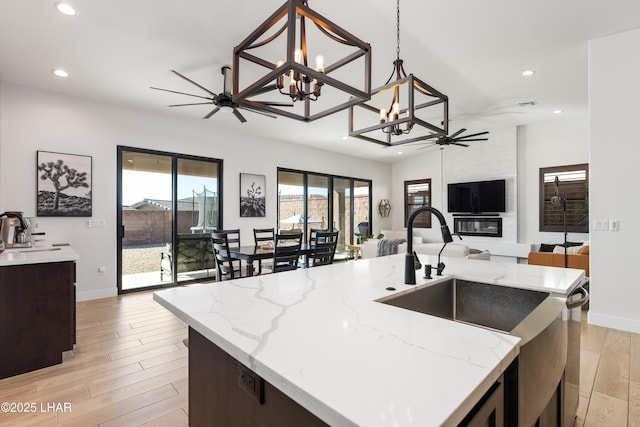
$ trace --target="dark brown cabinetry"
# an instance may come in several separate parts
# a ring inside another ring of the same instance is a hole
[[[193,329],[189,327],[189,423],[191,427],[216,425],[233,426],[257,426],[300,427],[328,426],[324,422],[253,372]]]
[[[491,388],[475,406],[466,418],[460,425],[466,427],[502,427],[505,425],[504,420],[504,391],[503,380],[501,377]]]
[[[17,265],[0,267],[0,349],[0,379],[57,364],[62,362],[62,353],[73,348],[75,341],[75,263],[71,261],[63,262]]]

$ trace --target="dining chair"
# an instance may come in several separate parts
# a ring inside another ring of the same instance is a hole
[[[331,264],[333,263],[338,239],[338,231],[328,232],[330,231],[321,231],[316,233],[314,247],[313,256],[311,264],[312,267]]]
[[[270,243],[272,247],[275,240],[275,232],[274,228],[257,229],[255,227],[253,230],[254,235],[255,247],[257,248],[261,246],[268,246]],[[258,268],[257,273],[259,276],[262,272],[262,260],[258,260]],[[265,265],[271,265],[266,263],[265,263]]]
[[[272,272],[278,272],[298,269],[297,268],[300,255],[302,240],[302,233],[300,229],[298,233],[279,233],[275,235],[273,264],[271,267]]]
[[[234,260],[230,254],[230,247],[239,247],[239,230],[216,230],[211,233],[212,247],[216,262],[216,267],[218,274],[218,280],[234,279],[237,278],[242,277],[241,265],[240,260]]]
[[[309,243],[312,247],[315,243],[316,241],[316,236],[318,232],[325,232],[329,231],[328,229],[310,228],[309,233]]]

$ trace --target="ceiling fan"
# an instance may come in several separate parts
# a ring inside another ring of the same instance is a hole
[[[481,138],[477,138],[478,136],[485,135],[489,134],[489,131],[485,131],[463,136],[459,136],[467,130],[464,127],[451,135],[443,136],[432,142],[431,142],[424,146],[417,149],[422,149],[430,147],[435,145],[439,145],[442,150],[446,146],[451,145],[455,145],[465,147],[470,146],[465,142],[480,141],[485,141],[489,139],[487,137]]]
[[[224,77],[223,88],[223,92],[219,94],[213,92],[178,72],[174,70],[169,70],[179,77],[205,91],[208,95],[204,96],[155,87],[151,87],[151,89],[184,95],[203,99],[208,101],[195,103],[175,104],[169,105],[169,107],[175,107],[212,104],[216,107],[202,118],[208,119],[222,109],[230,109],[239,121],[243,123],[247,121],[238,109],[245,110],[264,115],[276,119],[276,115],[257,110],[233,101],[231,90],[231,68],[228,66],[222,66],[221,71]],[[264,104],[276,106],[293,106],[293,103],[275,102],[263,102]],[[256,95],[276,89],[275,84],[271,86],[266,86],[254,94]]]

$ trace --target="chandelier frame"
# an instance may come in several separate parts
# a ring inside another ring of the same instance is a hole
[[[309,8],[306,0],[288,0],[239,44],[233,50],[233,101],[259,111],[263,111],[305,122],[310,122],[369,100],[371,96],[371,46],[325,17]],[[273,90],[278,93],[277,87],[272,83],[280,81],[281,77],[289,74],[302,77],[300,87],[303,94],[319,94],[314,87],[331,86],[349,95],[346,101],[317,112],[313,112],[313,96],[302,96],[298,99],[290,98],[295,102],[304,102],[303,113],[293,112],[265,102],[249,98]],[[311,21],[326,36],[335,42],[354,47],[355,51],[328,65],[321,71],[307,65],[306,38],[305,19]],[[364,69],[361,89],[332,77],[331,73],[360,58],[364,58]],[[259,57],[248,51],[266,45],[281,36],[286,31],[286,52],[282,63]],[[240,88],[240,77],[243,60],[266,68],[266,73],[249,85]],[[296,62],[296,44],[298,40],[303,57],[303,62]],[[270,36],[266,34],[287,16],[283,26]]]

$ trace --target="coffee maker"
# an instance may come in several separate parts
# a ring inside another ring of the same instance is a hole
[[[0,241],[3,241],[5,248],[12,248],[31,247],[29,223],[23,216],[23,212],[12,211],[8,211],[0,215]]]

